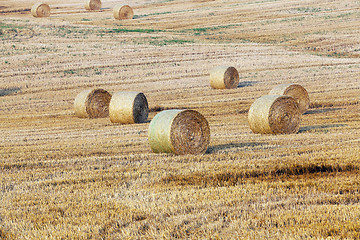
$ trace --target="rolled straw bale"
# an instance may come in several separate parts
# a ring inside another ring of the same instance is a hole
[[[147,120],[149,111],[147,99],[143,93],[135,92],[125,92],[121,91],[116,93],[112,95],[109,106],[109,114],[111,122],[116,123],[129,124],[138,123],[142,123]]]
[[[99,0],[87,0],[85,4],[85,9],[88,10],[100,10],[101,8],[101,1]]]
[[[31,12],[34,17],[48,17],[50,16],[50,12],[51,10],[48,4],[42,3],[37,3],[32,6]]]
[[[119,20],[128,19],[132,19],[134,15],[133,9],[128,5],[124,5],[118,4],[120,5],[116,5],[113,9],[113,14],[114,18]]]
[[[152,150],[156,153],[162,152],[167,153],[174,153],[178,155],[191,154],[203,154],[207,149],[210,139],[210,130],[209,125],[205,117],[198,112],[193,110],[181,110],[176,109],[172,110],[165,110],[157,114],[150,123],[149,130],[149,142]]]
[[[224,66],[220,66],[213,68],[210,72],[210,84],[212,88],[219,89],[228,89],[235,88],[238,86],[239,82],[239,76],[238,72],[234,67]]]
[[[291,84],[282,84],[278,85],[272,89],[269,93],[269,95],[287,95],[292,97],[297,101],[299,108],[301,114],[305,113],[309,107],[310,103],[310,101],[308,93],[306,89],[300,85],[299,84],[295,84],[289,83]]]
[[[254,133],[271,134],[288,134],[297,132],[299,128],[300,122],[300,118],[301,114],[297,103],[295,99],[290,96],[280,95],[267,95],[259,98],[252,104],[249,110],[248,115],[248,121],[251,129]]]
[[[112,95],[105,90],[101,89],[89,89],[81,92],[76,96],[74,103],[75,115],[81,118],[100,118],[109,116],[109,103]]]

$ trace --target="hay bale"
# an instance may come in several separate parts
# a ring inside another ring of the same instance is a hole
[[[76,96],[74,103],[75,116],[82,118],[100,118],[109,116],[109,103],[112,95],[105,90],[101,89],[89,89],[81,92]]]
[[[101,1],[99,0],[87,0],[85,4],[85,9],[90,11],[93,10],[100,10],[101,8]]]
[[[34,17],[48,17],[50,16],[50,12],[51,10],[48,4],[42,3],[37,3],[33,5],[31,9],[31,12]]]
[[[120,5],[116,5],[113,9],[113,15],[115,19],[119,20],[128,19],[132,19],[134,15],[133,9],[128,5],[124,5],[118,4]]]
[[[306,89],[300,85],[291,83],[289,84],[281,84],[272,89],[269,93],[269,95],[286,95],[290,96],[294,98],[298,104],[299,108],[301,114],[305,113],[308,109],[310,104],[310,101],[308,93]]]
[[[300,118],[301,114],[297,103],[295,99],[289,96],[279,95],[267,95],[259,98],[252,104],[249,110],[248,115],[248,121],[251,129],[254,133],[271,134],[288,134],[297,132],[299,128],[300,122]]]
[[[234,67],[224,66],[220,66],[213,68],[210,72],[210,84],[212,88],[219,89],[228,89],[237,88],[237,87],[239,83],[239,76],[238,72]]]
[[[157,114],[152,120],[149,127],[149,142],[152,150],[156,153],[162,152],[165,153],[174,153],[178,155],[189,154],[203,154],[207,149],[210,139],[210,130],[209,125],[205,117],[198,112],[193,110],[181,110],[176,109],[172,110],[165,110]]]
[[[149,109],[147,99],[143,93],[135,92],[116,92],[112,96],[109,107],[109,114],[111,122],[116,123],[129,124],[138,123],[142,123],[146,121],[148,117]]]

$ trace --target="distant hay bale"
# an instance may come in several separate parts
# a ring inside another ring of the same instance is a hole
[[[133,9],[128,5],[123,5],[119,4],[121,5],[116,5],[113,9],[113,15],[115,19],[119,20],[128,19],[132,19],[134,15]]]
[[[111,122],[116,123],[129,124],[138,123],[142,123],[146,121],[148,117],[149,109],[147,99],[143,93],[135,92],[125,92],[121,91],[116,93],[112,95],[109,106],[109,114]]]
[[[230,89],[235,88],[238,86],[239,82],[239,76],[238,72],[234,67],[224,66],[220,66],[213,68],[210,72],[210,84],[212,88],[219,89]]]
[[[165,110],[157,114],[150,123],[149,130],[149,141],[151,149],[156,153],[173,153],[178,155],[191,154],[202,154],[206,152],[210,139],[210,130],[209,125],[205,117],[198,112],[193,110],[182,110],[175,109],[171,110]]]
[[[87,0],[85,4],[85,9],[90,11],[93,10],[100,10],[101,8],[101,1],[99,0]]]
[[[51,10],[48,4],[42,3],[37,3],[32,6],[31,12],[34,17],[48,17],[50,16],[50,12]]]
[[[287,95],[292,97],[297,101],[299,108],[301,114],[305,113],[308,109],[310,104],[310,101],[308,93],[306,89],[300,85],[291,83],[289,84],[281,84],[272,89],[269,93],[269,95]]]
[[[252,104],[249,110],[248,115],[248,121],[251,129],[254,133],[271,134],[288,134],[297,132],[299,128],[300,122],[300,118],[301,114],[297,103],[295,99],[289,96],[279,95],[267,95],[259,98]]]
[[[81,92],[76,96],[74,103],[75,116],[82,118],[101,118],[109,116],[109,103],[112,95],[105,90],[101,89],[89,89]]]

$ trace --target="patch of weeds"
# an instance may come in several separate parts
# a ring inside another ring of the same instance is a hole
[[[181,44],[190,43],[194,43],[194,40],[190,40],[176,39],[173,39],[169,40],[163,40],[159,41],[153,40],[155,41],[150,41],[151,46],[152,45],[161,46],[175,44]]]
[[[299,12],[307,13],[312,12],[320,12],[321,10],[321,8],[304,7],[303,7],[299,7],[299,8],[294,9]]]
[[[20,87],[11,87],[13,88],[8,88],[0,89],[0,96],[6,96],[12,94],[14,94],[22,90],[21,89]]]
[[[118,28],[116,29],[108,30],[108,33],[116,33],[129,32],[146,33],[151,33],[160,32],[163,30],[149,29],[130,29],[122,28]]]
[[[73,70],[65,70],[64,72],[65,76],[67,74],[73,74],[77,73]]]
[[[102,73],[99,69],[95,69],[95,74],[97,75],[101,75]]]
[[[82,21],[91,21],[91,19],[84,18],[82,19],[80,20]]]

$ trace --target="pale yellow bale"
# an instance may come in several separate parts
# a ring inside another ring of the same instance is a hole
[[[74,103],[74,109],[76,117],[85,118],[100,118],[109,116],[109,103],[112,95],[105,90],[101,89],[89,89],[81,92],[76,96]]]
[[[147,120],[149,111],[147,99],[143,93],[135,92],[129,92],[121,91],[113,94],[109,105],[109,115],[111,122],[116,123],[129,124],[138,123],[142,123]]]
[[[31,12],[34,17],[49,17],[50,15],[51,10],[49,5],[44,3],[37,3],[33,5],[31,9]]]
[[[101,9],[101,5],[102,5],[100,0],[87,0],[85,3],[85,9],[90,11],[95,10],[99,10]]]
[[[298,84],[288,83],[290,84],[282,84],[278,85],[272,89],[269,93],[269,95],[287,95],[292,97],[297,101],[301,114],[305,113],[308,109],[310,105],[310,101],[308,93],[306,89],[300,85]]]
[[[294,133],[298,131],[300,123],[300,118],[301,114],[297,103],[294,98],[289,96],[279,95],[266,95],[257,99],[251,106],[248,113],[248,120],[250,128],[254,133],[271,134],[285,134]]]
[[[234,67],[224,66],[220,66],[213,68],[210,72],[210,84],[212,88],[219,89],[228,89],[237,88],[237,87],[239,83],[239,76],[238,72]]]
[[[150,123],[149,130],[149,144],[154,153],[172,153],[180,155],[189,154],[201,154],[205,153],[210,141],[210,130],[209,125],[205,117],[198,112],[193,110],[181,110],[176,109],[172,110],[166,110],[159,113],[154,117]]]
[[[115,19],[119,20],[128,19],[132,19],[134,15],[133,9],[128,5],[124,5],[118,4],[120,5],[116,5],[113,9],[113,15]]]

